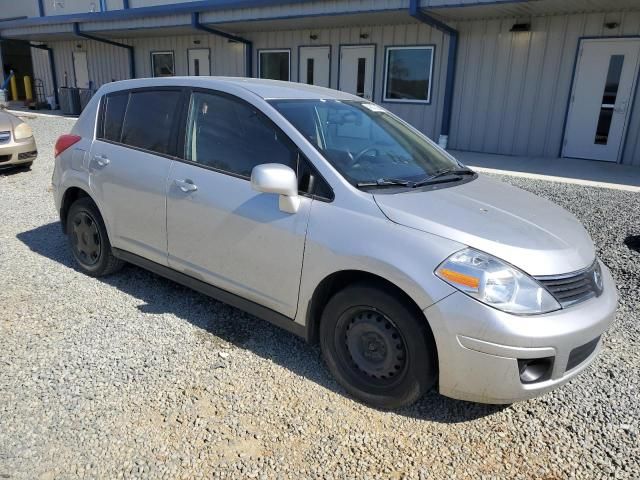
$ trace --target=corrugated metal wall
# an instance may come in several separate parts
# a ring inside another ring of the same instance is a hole
[[[222,23],[250,19],[295,17],[305,15],[333,15],[341,13],[345,13],[392,10],[408,10],[409,0],[324,0],[309,2],[289,4],[284,0],[281,4],[272,6],[241,9],[220,10],[202,14],[202,22],[217,22]]]
[[[181,75],[188,75],[187,50],[191,48],[211,48],[211,67],[213,75],[244,75],[244,45],[229,42],[223,38],[205,34],[201,35],[167,36],[163,37],[144,37],[132,39],[116,39],[118,42],[134,46],[136,71],[137,77],[151,77],[151,51],[173,51],[175,56],[176,74]],[[67,86],[75,86],[75,75],[73,65],[73,51],[86,51],[90,79],[96,87],[108,82],[129,78],[129,54],[126,49],[90,40],[78,39],[75,40],[50,42],[46,43],[53,48],[59,86],[65,86],[65,73]],[[50,78],[47,54],[43,51],[44,55],[38,52],[33,58],[35,78]]]
[[[555,157],[559,155],[578,41],[581,36],[640,35],[640,11],[544,16],[531,18],[532,32],[514,33],[508,31],[519,18],[494,19],[460,22],[454,26],[460,30],[460,45],[449,147],[465,150],[518,155]],[[257,64],[257,50],[265,48],[291,48],[292,80],[298,79],[298,48],[302,45],[332,45],[331,87],[336,88],[338,83],[339,46],[347,44],[377,44],[374,100],[381,103],[384,68],[384,46],[393,45],[434,44],[435,51],[432,105],[418,105],[385,103],[386,107],[398,114],[431,137],[436,138],[440,131],[448,43],[446,35],[423,24],[409,23],[401,25],[375,25],[363,27],[285,30],[243,34],[254,42],[254,71]],[[198,35],[166,35],[162,37],[140,37],[117,40],[135,46],[136,71],[139,77],[151,75],[150,51],[170,50],[175,52],[177,74],[187,74],[187,49],[207,46],[211,49],[212,73],[216,75],[244,75],[243,46],[212,35]],[[54,48],[60,86],[67,71],[68,84],[74,84],[71,52],[79,45],[88,52],[90,78],[97,86],[114,79],[128,78],[127,50],[91,41],[48,42]],[[640,166],[640,94],[636,99],[628,130],[623,162]],[[40,59],[33,62],[37,77],[44,77],[43,69],[49,67],[40,52]],[[619,27],[610,31],[603,26],[605,22],[619,22]],[[315,41],[310,39],[311,34],[319,35]]]
[[[514,18],[461,22],[456,26],[460,31],[460,45],[450,143],[451,148],[492,153],[534,156],[556,157],[560,152],[563,130],[579,37],[586,36],[640,35],[640,12],[622,12],[618,13],[600,13],[539,17],[533,17],[531,32],[519,33],[508,32],[512,25],[521,19]],[[640,165],[640,95],[636,99],[632,118],[629,126],[623,163]],[[605,28],[604,22],[619,22],[620,27],[610,30]]]
[[[211,48],[211,65],[212,75],[223,75],[240,76],[244,75],[244,45],[237,43],[231,43],[219,36],[203,34],[204,35],[171,36],[156,38],[137,38],[131,41],[134,45],[136,50],[136,72],[138,77],[147,77],[152,76],[151,67],[151,51],[174,51],[177,75],[188,75],[188,65],[187,50],[191,48]],[[193,43],[200,40],[200,44]]]
[[[246,34],[245,36],[254,42],[254,66],[257,65],[257,50],[268,48],[291,48],[291,81],[297,81],[299,72],[298,49],[300,45],[331,45],[331,88],[338,88],[339,45],[364,44],[376,44],[376,56],[374,90],[374,100],[400,116],[434,139],[439,134],[446,69],[447,42],[444,34],[423,24],[412,23],[403,25],[307,30],[278,31]],[[422,105],[387,103],[382,103],[382,93],[384,69],[384,47],[395,45],[428,45],[435,45],[434,74],[432,92],[432,104]],[[315,41],[310,39],[311,34],[319,35]],[[361,34],[369,37],[360,39]]]
[[[49,55],[46,50],[35,48],[30,48],[34,75],[34,79],[43,81],[45,95],[50,96],[54,94],[53,82],[51,72],[49,65]]]

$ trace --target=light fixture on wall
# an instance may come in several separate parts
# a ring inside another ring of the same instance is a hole
[[[316,40],[318,39],[318,35],[316,34],[310,34],[309,37],[311,40]]]
[[[531,24],[529,23],[516,23],[511,27],[510,32],[530,32],[531,30]]]
[[[604,25],[606,28],[612,30],[617,28],[621,25],[617,22],[606,22]]]
[[[368,39],[369,37],[369,33],[360,33],[360,39]]]
[[[201,44],[201,40],[197,39],[193,41],[194,44],[199,45]]]
[[[76,48],[81,49],[82,49],[82,44],[78,44],[77,43]]]

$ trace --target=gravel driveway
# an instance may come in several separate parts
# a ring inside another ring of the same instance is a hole
[[[46,479],[87,477],[190,478],[208,477],[291,478],[638,478],[640,474],[640,255],[623,244],[628,234],[640,235],[640,197],[633,193],[505,177],[504,180],[558,202],[579,217],[593,237],[602,260],[612,269],[621,297],[617,321],[605,337],[602,355],[582,377],[542,398],[501,408],[450,400],[432,392],[413,407],[393,413],[377,411],[352,401],[327,373],[318,348],[253,317],[133,266],[101,281],[76,272],[58,221],[49,189],[53,160],[51,151],[56,137],[72,127],[72,119],[31,118],[41,154],[31,171],[0,175],[0,431],[0,478]]]

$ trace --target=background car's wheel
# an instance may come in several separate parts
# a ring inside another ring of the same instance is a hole
[[[437,369],[436,349],[432,334],[420,312],[402,298],[373,285],[357,284],[346,288],[333,296],[323,311],[320,327],[320,343],[324,358],[330,370],[336,378],[353,396],[367,404],[384,409],[392,409],[412,404],[431,388],[435,382]]]
[[[74,202],[69,210],[67,220],[67,235],[73,255],[82,271],[89,275],[97,277],[107,275],[116,271],[122,267],[124,262],[113,255],[103,220],[94,202],[89,197],[82,197]]]

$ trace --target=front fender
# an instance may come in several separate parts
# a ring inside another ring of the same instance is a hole
[[[341,208],[338,204],[314,201],[311,210],[305,249],[296,322],[305,325],[308,307],[317,286],[332,273],[348,270],[361,271],[381,277],[403,290],[422,311],[456,290],[435,276],[434,271],[441,262],[454,252],[464,248],[462,244],[390,222],[376,207],[364,212]]]

